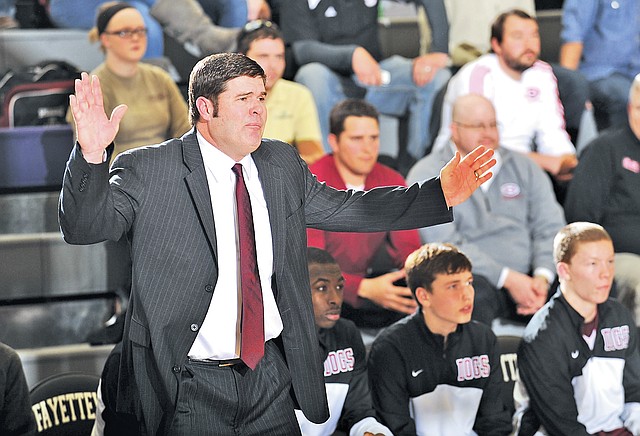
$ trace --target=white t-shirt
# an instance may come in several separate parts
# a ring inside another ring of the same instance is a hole
[[[434,144],[434,150],[446,146],[450,137],[450,130],[452,107],[457,97],[471,93],[483,95],[493,102],[496,112],[497,120],[500,125],[500,142],[503,147],[523,153],[536,151],[542,154],[557,156],[576,152],[565,129],[564,109],[559,98],[556,78],[548,64],[538,60],[533,66],[522,73],[520,80],[515,80],[506,74],[499,64],[498,57],[494,54],[487,54],[465,65],[450,81],[445,95],[442,110],[442,120],[439,133]]]

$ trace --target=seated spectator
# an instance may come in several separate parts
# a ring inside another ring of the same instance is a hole
[[[28,387],[19,356],[12,348],[0,342],[0,435],[7,436],[30,435],[36,433],[36,424],[34,416],[31,409],[31,404]]]
[[[317,111],[313,97],[308,89],[302,85],[282,78],[285,68],[285,44],[277,25],[270,21],[256,20],[246,24],[239,35],[238,44],[238,51],[246,55],[257,62],[264,70],[267,76],[266,86],[267,94],[266,104],[268,115],[263,137],[277,139],[287,142],[296,147],[303,159],[310,165],[324,155]]]
[[[445,0],[450,31],[449,36],[452,61],[454,66],[461,66],[490,51],[491,25],[499,14],[514,9],[519,9],[534,17],[536,13],[536,8],[533,0]],[[578,131],[583,121],[583,115],[589,96],[588,82],[580,72],[568,69],[552,62],[550,64],[557,81],[559,96],[563,106],[566,129],[574,144],[578,143]],[[547,38],[553,39],[554,35],[541,35],[542,43]],[[591,129],[595,131],[595,125],[591,125]],[[583,143],[585,136],[579,138]]]
[[[628,94],[634,76],[640,72],[640,0],[603,2],[599,0],[567,0],[563,7],[560,58],[560,62],[564,67],[582,72],[589,82],[591,99],[594,107],[597,126],[601,130],[611,126],[625,125],[626,119],[626,109]]]
[[[281,12],[280,22],[286,41],[291,44],[295,60],[300,67],[294,81],[304,84],[311,90],[317,105],[326,151],[331,150],[327,140],[329,132],[329,114],[334,105],[345,98],[363,98],[375,106],[381,114],[397,117],[406,116],[408,120],[407,142],[406,146],[407,158],[413,161],[423,156],[430,141],[429,125],[434,97],[450,77],[448,66],[448,26],[443,0],[414,0],[416,4],[424,6],[432,29],[431,53],[412,59],[394,56],[383,60],[379,44],[378,27],[378,2],[365,0],[346,2],[324,2],[298,0],[290,2]]]
[[[103,92],[105,112],[110,113],[120,104],[127,104],[128,110],[122,121],[114,143],[115,147],[112,160],[121,152],[144,145],[162,142],[169,138],[181,136],[191,128],[188,118],[188,109],[183,97],[173,79],[161,68],[140,62],[147,46],[146,29],[143,18],[137,9],[124,2],[112,2],[102,5],[97,16],[96,25],[90,33],[93,41],[99,40],[106,60],[91,73],[99,77]],[[73,124],[73,118],[69,110],[67,120]]]
[[[516,397],[520,403],[514,420],[519,435],[533,435],[541,423],[546,435],[640,435],[640,353],[638,347],[638,331],[634,326],[631,314],[618,302],[608,297],[614,277],[614,253],[612,241],[603,227],[593,223],[577,222],[565,226],[555,237],[553,245],[555,262],[560,284],[558,291],[544,307],[535,314],[526,328],[518,353],[519,380],[516,386]]]
[[[308,245],[326,249],[337,261],[345,277],[344,306],[343,315],[362,327],[377,328],[390,324],[404,315],[413,313],[417,307],[407,286],[395,284],[405,276],[401,269],[405,257],[420,245],[418,232],[414,230],[368,233],[342,233],[307,229]],[[334,153],[325,156],[309,168],[319,180],[339,189],[368,190],[378,186],[405,185],[405,181],[399,173],[377,162],[379,146],[379,134],[378,113],[372,105],[360,99],[347,99],[335,106],[330,115],[331,132],[328,139]],[[390,265],[385,266],[383,275],[368,279],[367,274],[380,250],[388,254]]]
[[[164,33],[168,34],[184,45],[185,49],[195,56],[199,57],[213,53],[234,51],[238,32],[238,28],[230,29],[214,25],[196,0],[131,0],[127,1],[140,12],[144,19],[144,24],[147,29],[149,45],[145,54],[145,58],[158,58],[164,56]],[[68,28],[91,29],[94,24],[97,9],[109,0],[49,0],[49,10],[52,21],[57,27]]]
[[[472,269],[469,259],[455,247],[449,244],[431,243],[419,248],[407,258],[405,268],[408,282],[420,308],[416,313],[401,320],[381,332],[372,345],[368,366],[374,406],[385,424],[397,435],[464,435],[477,434],[508,435],[512,430],[509,413],[501,397],[502,376],[496,338],[489,327],[471,320],[474,296]]]
[[[488,99],[480,95],[470,94],[458,97],[454,104],[450,128],[452,141],[421,160],[410,171],[407,180],[411,183],[437,175],[442,162],[448,161],[457,150],[463,157],[479,144],[494,149],[497,163],[493,170],[493,177],[463,203],[455,208],[454,222],[419,230],[423,241],[442,241],[454,244],[466,253],[474,264],[474,273],[483,277],[477,281],[475,306],[473,318],[489,324],[497,317],[521,320],[520,316],[531,315],[546,302],[550,283],[555,279],[551,246],[554,235],[565,223],[561,206],[556,201],[549,178],[535,163],[523,155],[503,147],[498,130],[496,112]]]
[[[451,79],[444,98],[440,131],[434,145],[434,150],[446,147],[449,138],[453,104],[459,96],[471,93],[483,95],[493,102],[501,130],[501,144],[505,148],[526,154],[559,181],[564,182],[570,179],[572,170],[577,164],[575,149],[564,127],[563,107],[558,97],[556,79],[548,64],[539,60],[540,40],[537,21],[522,10],[512,10],[499,15],[492,26],[491,45],[493,52],[467,64]]]
[[[295,411],[303,435],[330,436],[339,428],[354,436],[373,435],[393,436],[391,431],[376,420],[376,415],[372,405],[367,373],[365,348],[360,333],[353,323],[340,317],[341,307],[343,299],[344,278],[336,261],[327,251],[309,246],[307,253],[311,292],[315,319],[321,349],[325,358],[324,363],[325,384],[330,412],[330,418],[323,424],[315,424],[307,420],[299,409]]]
[[[564,207],[568,222],[587,221],[598,223],[603,226],[611,236],[616,254],[616,285],[619,300],[635,312],[636,321],[640,326],[640,305],[636,300],[640,295],[640,189],[640,91],[640,74],[633,81],[630,91],[625,125],[607,130],[586,147],[582,154],[572,182],[569,187]]]

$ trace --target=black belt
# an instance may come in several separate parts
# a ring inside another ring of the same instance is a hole
[[[196,359],[188,358],[192,362],[206,364],[215,366],[220,367],[230,367],[239,364],[244,364],[244,362],[239,358],[223,360],[203,359]]]

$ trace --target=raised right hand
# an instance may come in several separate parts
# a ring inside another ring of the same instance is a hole
[[[76,136],[84,157],[89,163],[102,163],[104,150],[112,143],[119,129],[119,124],[127,109],[127,105],[118,105],[112,112],[110,119],[106,115],[103,104],[103,98],[98,77],[94,75],[91,77],[84,71],[79,79],[75,80],[75,95],[70,95],[70,106],[76,126]]]

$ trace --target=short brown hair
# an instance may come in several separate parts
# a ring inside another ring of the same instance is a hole
[[[202,96],[212,101],[214,110],[212,115],[216,118],[218,110],[218,96],[227,89],[227,83],[231,80],[242,76],[255,77],[260,77],[265,82],[266,76],[264,71],[259,64],[242,54],[236,53],[220,53],[208,56],[199,61],[192,69],[189,80],[188,103],[189,101],[190,121],[192,126],[196,124],[200,117],[196,102],[198,98]]]
[[[532,20],[537,22],[533,17],[524,11],[517,9],[511,9],[499,15],[492,24],[491,31],[491,39],[495,38],[499,45],[501,44],[503,39],[504,33],[504,26],[506,21],[508,17],[515,16],[524,19]]]
[[[465,254],[452,244],[444,243],[427,243],[409,255],[406,260],[404,266],[408,285],[415,297],[417,287],[423,287],[429,292],[431,292],[431,285],[438,274],[444,274],[448,275],[472,270],[472,266],[470,261]]]
[[[332,109],[329,116],[330,132],[338,137],[345,129],[345,121],[349,116],[373,118],[379,123],[379,114],[376,108],[371,104],[362,99],[352,98],[348,98],[337,103]]]
[[[249,50],[252,43],[257,40],[264,39],[281,39],[284,43],[284,39],[276,23],[266,20],[253,20],[246,23],[239,33],[237,40],[237,50],[238,52],[246,55]]]
[[[611,241],[611,237],[603,227],[597,224],[588,222],[574,222],[563,227],[556,235],[553,242],[554,263],[569,263],[577,251],[578,247],[581,243],[604,241]]]

